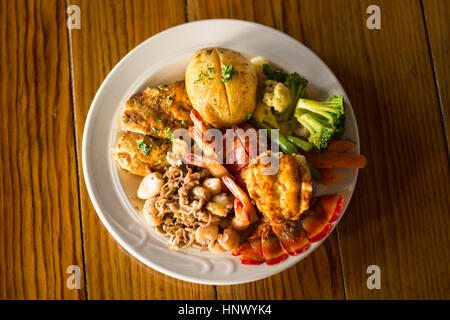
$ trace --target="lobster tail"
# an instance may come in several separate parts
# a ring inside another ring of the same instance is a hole
[[[296,255],[301,253],[305,251],[309,248],[309,242],[306,234],[303,229],[301,221],[297,220],[286,220],[281,223],[276,224],[272,224],[272,228],[275,234],[276,234],[283,249],[288,255]]]
[[[267,265],[271,265],[279,263],[287,259],[288,255],[286,253],[283,249],[277,236],[273,231],[269,224],[265,223],[262,228],[261,235],[261,242],[263,255]]]

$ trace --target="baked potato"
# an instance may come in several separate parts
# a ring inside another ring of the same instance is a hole
[[[200,114],[205,121],[218,128],[227,128],[245,121],[249,115],[253,113],[255,106],[257,82],[256,68],[243,55],[238,52],[229,49],[214,47],[210,47],[195,52],[188,64],[185,76],[185,81],[187,92],[193,106]]]

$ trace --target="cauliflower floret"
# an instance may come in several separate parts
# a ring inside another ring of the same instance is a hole
[[[258,81],[259,80],[264,80],[265,78],[264,74],[263,73],[263,65],[265,64],[269,64],[269,61],[264,57],[260,56],[256,56],[251,59],[250,60],[250,61],[254,66],[257,72]]]
[[[291,103],[290,92],[288,88],[282,83],[271,80],[267,80],[265,83],[266,86],[263,101],[267,105],[273,107],[276,111],[280,113],[284,111]]]
[[[278,122],[272,112],[271,107],[260,101],[261,102],[258,102],[252,116],[256,121],[263,123],[263,122],[267,123],[270,127],[275,128],[279,128]]]

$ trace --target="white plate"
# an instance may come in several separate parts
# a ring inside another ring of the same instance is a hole
[[[317,99],[324,99],[333,94],[342,94],[346,98],[347,126],[346,136],[357,143],[357,153],[359,153],[359,137],[355,118],[348,98],[339,82],[327,66],[309,49],[297,41],[283,33],[263,25],[237,20],[205,20],[177,26],[160,33],[145,41],[130,52],[117,64],[104,81],[93,100],[85,125],[82,150],[83,170],[88,191],[93,204],[102,222],[118,242],[134,256],[147,265],[163,273],[176,278],[197,283],[218,285],[235,284],[257,280],[279,273],[302,260],[320,245],[322,241],[312,244],[309,250],[295,257],[290,257],[282,263],[271,266],[263,265],[255,266],[241,265],[239,258],[226,254],[213,255],[192,249],[173,251],[168,249],[166,240],[146,225],[130,199],[135,192],[137,180],[117,167],[111,155],[119,124],[118,120],[122,105],[130,95],[149,85],[155,85],[167,83],[184,78],[184,70],[190,57],[195,50],[210,46],[219,46],[234,49],[249,57],[260,54],[289,72],[297,71],[309,81],[308,96]],[[344,179],[328,188],[322,188],[321,193],[340,193],[344,195],[344,212],[349,202],[357,179],[358,169],[342,169]]]

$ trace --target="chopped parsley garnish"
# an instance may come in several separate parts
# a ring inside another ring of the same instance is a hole
[[[170,99],[172,95],[172,94],[171,94],[166,97],[168,99]]]
[[[214,78],[208,78],[208,80],[214,80]]]
[[[207,77],[207,75],[202,71],[200,71],[200,72],[197,79],[194,81],[194,85],[195,84],[200,81],[205,77]]]
[[[168,105],[168,107],[171,107],[173,103],[173,100],[169,100]]]
[[[145,156],[148,156],[150,152],[151,146],[147,145],[147,143],[142,139],[140,139],[136,141],[136,145],[138,149],[139,149],[143,152]]]
[[[165,134],[170,135],[172,135],[172,131],[171,128],[168,127],[167,129],[166,127]]]
[[[224,83],[225,83],[232,79],[232,78],[234,75],[238,75],[239,73],[236,69],[235,70],[231,64],[230,65],[222,66],[221,77],[222,75],[221,82]]]
[[[186,122],[183,120],[181,120],[181,124],[182,126],[186,125]]]
[[[160,89],[164,89],[165,87],[165,85],[159,85],[158,88]]]
[[[210,74],[214,74],[215,73],[215,69],[213,67],[209,67],[208,69],[210,73]]]
[[[247,113],[247,118],[245,119],[249,120],[252,116],[252,115],[250,112],[248,115]]]
[[[158,117],[156,120],[159,122],[163,121],[165,119],[162,117]]]
[[[152,127],[153,131],[157,133],[158,133],[162,130],[155,127]]]

